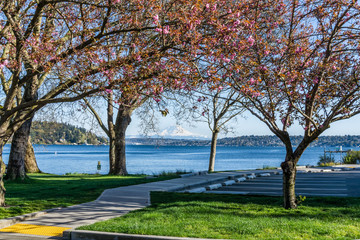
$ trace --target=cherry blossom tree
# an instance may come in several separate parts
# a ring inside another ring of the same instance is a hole
[[[252,14],[248,14],[248,25],[253,26],[245,33],[228,35],[228,44],[220,46],[218,54],[222,54],[222,61],[217,67],[223,74],[225,81],[244,95],[246,101],[242,103],[252,114],[265,123],[274,134],[284,143],[286,150],[285,160],[281,165],[283,172],[283,192],[285,208],[297,208],[295,189],[296,166],[306,148],[335,122],[352,117],[360,113],[360,57],[360,37],[359,33],[360,13],[360,7],[357,1],[319,1],[295,0],[293,1],[258,1],[258,5],[252,5]],[[289,134],[289,127],[297,123],[303,127],[303,139],[296,147],[292,143]]]
[[[37,1],[25,0],[17,1],[0,1],[0,74],[3,96],[1,103],[0,134],[0,152],[12,134],[16,131],[40,109],[48,104],[62,102],[72,102],[93,94],[112,89],[128,92],[137,88],[137,84],[145,87],[157,94],[161,91],[161,84],[171,84],[175,87],[189,88],[199,81],[198,73],[192,66],[194,57],[206,46],[209,29],[200,27],[223,17],[227,10],[220,8],[227,1],[185,1],[133,0],[129,1],[117,0],[102,1],[98,0],[59,1],[41,0]],[[1,158],[0,163],[0,205],[4,205],[5,189],[2,180],[6,168]],[[210,28],[211,32],[216,32],[217,24],[211,24]],[[170,72],[176,74],[169,79]],[[119,53],[112,50],[121,49]]]

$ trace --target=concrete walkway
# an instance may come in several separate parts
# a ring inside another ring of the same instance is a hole
[[[150,205],[150,191],[174,191],[199,186],[210,183],[228,179],[230,177],[236,177],[251,173],[248,171],[242,172],[226,172],[191,176],[169,180],[129,186],[105,190],[99,198],[95,201],[52,211],[51,212],[27,221],[21,222],[21,224],[27,224],[36,228],[36,226],[49,226],[64,228],[75,228],[84,225],[88,225],[97,222],[123,215],[131,211],[143,208]],[[26,236],[17,234],[0,233],[0,240],[5,239],[9,240],[16,239],[60,239],[55,235],[46,237],[42,236],[31,235]],[[40,227],[37,235],[41,235],[42,229]]]

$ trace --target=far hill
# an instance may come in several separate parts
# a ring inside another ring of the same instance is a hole
[[[231,146],[238,147],[242,146],[255,147],[270,146],[275,147],[279,146],[284,146],[282,142],[275,136],[264,135],[266,136],[245,136],[226,138],[222,138],[218,140],[217,146]],[[211,142],[210,140],[179,139],[167,138],[131,138],[127,139],[127,143],[133,145],[148,145],[171,146],[210,146]],[[348,147],[360,147],[360,136],[356,135],[348,135],[344,136],[321,136],[309,146],[324,147],[341,147],[339,146]],[[292,141],[295,147],[301,142],[302,136],[291,136]]]
[[[31,136],[33,144],[91,144],[95,145],[102,144],[107,144],[108,140],[104,137],[100,137],[88,131],[84,128],[78,127],[68,124],[53,122],[49,122],[43,121],[45,122],[33,121],[30,136]]]

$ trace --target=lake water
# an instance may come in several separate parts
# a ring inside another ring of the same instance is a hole
[[[177,146],[153,146],[129,145],[127,148],[127,168],[129,173],[133,174],[137,173],[154,174],[164,171],[174,171],[178,170],[197,171],[207,170],[210,147],[199,147],[195,146],[191,147]],[[35,154],[40,169],[44,172],[56,174],[75,173],[97,173],[97,162],[100,161],[102,166],[99,174],[107,174],[109,169],[108,158],[108,146],[76,145],[34,145]],[[275,167],[279,167],[285,156],[285,151],[284,147],[218,147],[215,165],[215,171],[230,170],[241,170],[262,168],[266,166]],[[300,160],[299,165],[305,165],[310,164],[315,166],[324,151],[324,147],[311,147],[306,150]],[[10,149],[10,145],[4,146],[4,160],[7,164]],[[334,160],[339,160],[341,155],[337,154]]]

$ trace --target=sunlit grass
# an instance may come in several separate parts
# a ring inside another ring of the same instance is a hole
[[[144,175],[116,176],[77,174],[63,176],[47,174],[29,174],[30,179],[15,182],[11,181],[5,181],[6,193],[6,208],[0,208],[0,219],[33,212],[58,207],[65,207],[94,200],[106,189],[117,187],[144,183],[175,178],[176,174],[169,174],[156,178],[148,178]]]
[[[353,239],[360,238],[360,198],[308,198],[297,210],[285,210],[282,206],[282,197],[247,196],[200,194],[153,193],[152,198],[153,205],[145,209],[129,213],[125,216],[83,227],[81,229],[100,231],[184,237],[234,239]]]

